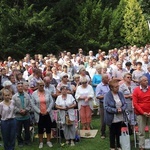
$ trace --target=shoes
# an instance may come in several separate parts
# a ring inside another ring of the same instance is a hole
[[[47,143],[48,147],[53,147],[52,143],[49,141]]]
[[[72,140],[70,146],[75,146],[75,145],[73,141]]]
[[[39,149],[42,149],[43,148],[43,144],[42,141],[39,145]]]
[[[69,145],[69,141],[67,139],[66,144],[67,145]]]
[[[105,139],[106,138],[103,134],[101,137],[101,139]]]

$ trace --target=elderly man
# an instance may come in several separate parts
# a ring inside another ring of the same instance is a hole
[[[133,101],[135,112],[137,116],[137,120],[139,128],[139,146],[140,150],[144,150],[145,142],[145,128],[146,124],[150,125],[150,87],[148,85],[148,80],[146,76],[141,76],[139,82],[140,80],[140,86],[138,86],[138,87],[134,89],[133,94]]]
[[[117,65],[117,69],[113,70],[112,75],[113,79],[117,79],[119,81],[123,80],[123,77],[126,72],[127,72],[126,69],[122,68],[122,62],[119,62],[118,60]]]
[[[100,111],[100,115],[101,121],[100,119],[101,123],[101,138],[103,139],[105,138],[106,124],[104,122],[104,111],[103,102],[105,94],[110,90],[109,88],[108,81],[109,83],[109,78],[107,74],[103,74],[102,77],[102,82],[97,85],[96,90],[96,97],[99,101]]]
[[[23,84],[24,83],[21,82],[17,83],[17,89],[18,91],[12,98],[14,102],[15,106],[15,112],[17,123],[17,136],[18,144],[21,148],[23,145],[23,144],[28,145],[30,144],[30,133],[29,129],[30,125],[30,112],[31,108],[30,99],[29,93],[28,95],[27,93],[23,91]],[[25,134],[24,141],[23,140],[22,135],[21,137],[22,130],[23,126],[25,130]]]
[[[44,78],[45,87],[44,88],[48,90],[54,99],[55,97],[56,99],[56,89],[54,85],[50,84],[51,80],[50,81],[50,77],[47,76],[45,77]]]

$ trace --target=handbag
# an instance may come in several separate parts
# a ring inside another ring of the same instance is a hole
[[[65,116],[65,121],[66,125],[73,125],[74,121],[71,121],[69,117],[68,112]]]
[[[127,127],[122,127],[121,130],[120,143],[122,150],[131,150],[130,139],[129,132]]]

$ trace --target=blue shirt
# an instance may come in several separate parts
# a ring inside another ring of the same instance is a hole
[[[98,84],[102,81],[102,76],[100,74],[96,74],[93,76],[92,83],[93,89],[95,92],[95,89]],[[94,86],[95,84],[96,86]]]
[[[98,84],[96,88],[96,97],[102,96],[106,96],[104,95],[110,91],[109,85],[107,84],[105,84],[102,82]],[[99,101],[102,102],[103,102],[104,99],[103,99],[101,100]]]

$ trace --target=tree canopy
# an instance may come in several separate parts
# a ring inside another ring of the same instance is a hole
[[[90,49],[95,50],[100,49],[107,50],[116,47],[127,45],[135,45],[142,46],[150,41],[150,34],[146,20],[149,16],[150,8],[150,4],[149,0],[115,0],[68,0],[22,0],[24,1],[18,0],[11,1],[7,0],[0,0],[0,10],[1,14],[0,25],[0,55],[3,60],[6,56],[11,55],[16,58],[21,57],[25,54],[28,53],[32,54],[36,53],[40,53],[44,54],[51,53],[56,54],[62,50],[68,50],[66,51],[76,52],[77,48],[82,47],[85,51]]]

